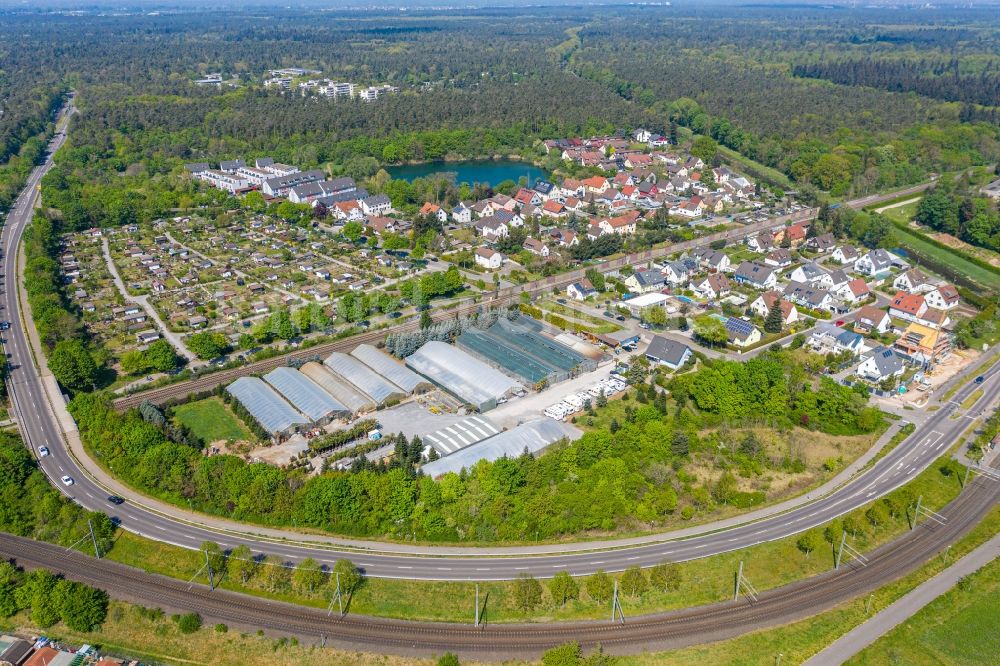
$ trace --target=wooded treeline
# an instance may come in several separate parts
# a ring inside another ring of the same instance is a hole
[[[882,60],[867,59],[833,61],[794,66],[793,71],[794,76],[827,80],[844,85],[875,87],[894,92],[915,92],[922,95],[948,101],[957,101],[996,107],[1000,105],[1000,72],[995,63],[977,74],[962,75],[959,62],[956,58],[947,63],[941,62],[929,63],[924,61]]]

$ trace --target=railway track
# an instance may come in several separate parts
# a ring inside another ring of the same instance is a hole
[[[549,647],[569,641],[618,653],[671,649],[718,640],[812,616],[906,575],[969,531],[1000,499],[1000,483],[977,477],[956,499],[940,511],[947,523],[924,522],[900,538],[868,554],[866,567],[852,561],[835,570],[762,593],[753,601],[742,599],[681,610],[628,618],[623,625],[607,621],[587,621],[538,624],[488,624],[478,628],[468,624],[417,622],[353,615],[328,617],[323,609],[301,607],[186,583],[109,561],[99,560],[46,543],[8,535],[0,541],[0,555],[28,568],[43,567],[106,590],[111,596],[172,611],[196,611],[209,621],[224,622],[245,630],[263,629],[275,635],[294,635],[304,640],[356,649],[373,650],[409,655],[429,655],[451,650],[466,656],[487,659],[536,656]],[[753,560],[748,560],[747,575],[753,579]],[[471,606],[471,599],[457,602]]]
[[[161,404],[184,399],[191,395],[208,392],[223,384],[227,384],[243,376],[260,375],[295,361],[305,360],[339,351],[348,352],[361,344],[379,342],[389,334],[413,331],[419,327],[419,321],[412,320],[395,326],[367,332],[339,340],[291,352],[238,367],[211,373],[178,383],[133,393],[113,401],[113,407],[121,412],[138,406],[144,401]],[[594,267],[606,273],[628,264],[656,259],[678,252],[685,251],[736,235],[741,236],[780,224],[808,219],[816,213],[816,209],[807,209],[791,215],[755,223],[737,230],[720,232],[692,240],[635,253],[604,262]],[[564,287],[585,277],[587,267],[522,285],[502,288],[493,296],[477,303],[469,301],[461,305],[432,313],[432,319],[439,321],[471,313],[479,309],[516,303],[523,293],[533,295]]]

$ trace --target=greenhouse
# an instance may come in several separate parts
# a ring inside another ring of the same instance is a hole
[[[322,364],[311,360],[300,367],[300,372],[314,382],[341,403],[345,405],[352,413],[356,413],[373,410],[377,406],[371,399],[359,391],[351,384],[337,376],[332,371]]]
[[[481,411],[495,408],[498,399],[504,397],[522,387],[518,382],[454,346],[438,341],[429,341],[406,359],[407,366],[427,378],[436,385],[449,392],[465,402],[474,406]]]
[[[293,433],[300,425],[309,425],[309,420],[298,412],[275,391],[262,380],[255,377],[241,377],[231,384],[226,389],[250,414],[264,429],[274,436]]]
[[[422,389],[427,389],[431,386],[428,381],[403,365],[386,353],[371,345],[363,344],[352,350],[351,355],[394,384],[403,389],[408,395]]]
[[[374,401],[378,406],[392,399],[400,399],[406,396],[406,392],[352,356],[339,352],[334,352],[324,361],[325,365],[337,375],[347,381]]]
[[[534,320],[523,316],[514,323],[502,318],[487,330],[470,328],[457,338],[457,345],[493,366],[532,384],[545,380],[551,383],[568,379],[575,372],[596,369],[596,361],[581,354],[567,346],[540,333],[540,328]]]
[[[470,469],[480,460],[494,461],[502,457],[516,458],[526,451],[535,454],[554,443],[567,437],[567,432],[564,426],[556,420],[542,418],[528,422],[472,445],[459,449],[454,453],[423,465],[420,469],[427,475],[434,478],[450,472],[458,472],[463,468]]]
[[[279,367],[264,375],[263,379],[299,411],[315,422],[321,424],[333,419],[349,416],[351,412],[346,406],[298,370],[290,367]]]

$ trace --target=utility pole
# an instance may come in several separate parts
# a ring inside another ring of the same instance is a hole
[[[864,566],[867,566],[867,559],[864,554],[863,554],[851,546],[846,541],[846,532],[842,532],[842,538],[837,553],[836,558],[835,569],[839,569],[842,562],[842,557],[845,551]]]
[[[92,520],[88,519],[88,523],[90,535],[93,543],[96,558],[100,559],[102,557],[94,531],[93,527]]]
[[[919,495],[916,503],[914,513],[913,520],[911,524],[911,531],[916,528],[917,520],[921,508],[922,496],[923,495]]]
[[[871,613],[871,606],[874,594],[875,593],[873,593],[869,595],[869,596],[866,603],[866,615]]]
[[[328,618],[332,613],[333,602],[337,601],[339,605],[340,616],[343,618],[344,614],[342,592],[340,576],[340,572],[335,572],[336,580],[336,589],[334,594],[328,607]]]
[[[743,561],[740,561],[736,582],[734,596],[734,601],[738,601],[739,597],[742,580],[743,565]]]
[[[614,584],[614,588],[612,608],[612,621],[617,621],[621,624],[625,624],[625,618],[619,599],[617,579]]]
[[[479,627],[480,623],[480,617],[479,594],[479,585],[477,582],[475,590],[475,627]]]
[[[206,566],[211,590],[214,591],[214,574],[211,565],[209,556],[206,547],[203,551],[205,558]]]

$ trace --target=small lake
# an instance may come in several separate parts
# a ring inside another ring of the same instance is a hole
[[[528,162],[509,160],[472,160],[455,162],[438,161],[389,167],[386,170],[393,179],[401,179],[409,181],[434,174],[443,174],[454,178],[455,183],[489,183],[493,187],[506,180],[517,181],[524,176],[529,184],[540,178],[544,179],[546,175],[544,171]]]

